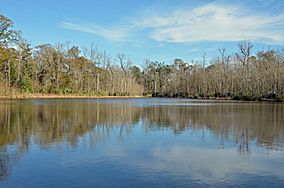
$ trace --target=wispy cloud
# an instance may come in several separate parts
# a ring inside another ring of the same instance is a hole
[[[159,44],[163,44],[164,42],[181,43],[206,42],[210,41],[215,42],[241,41],[245,39],[268,44],[284,44],[284,14],[282,13],[277,14],[263,13],[252,11],[240,6],[214,4],[210,3],[205,5],[190,9],[176,9],[171,12],[164,13],[155,11],[145,12],[142,16],[129,19],[122,25],[118,24],[111,27],[106,27],[94,24],[86,23],[74,23],[66,21],[62,22],[62,27],[68,29],[94,34],[113,41],[129,41],[131,36],[133,40],[150,39],[159,42]]]
[[[210,41],[238,41],[248,39],[258,42],[269,43],[284,43],[284,14],[274,15],[267,15],[249,11],[242,7],[211,4],[206,4],[206,5],[189,10],[182,9],[174,11],[165,15],[154,13],[146,16],[140,20],[136,20],[135,25],[139,26],[145,29],[150,29],[151,33],[150,37],[154,40],[162,42],[171,42],[180,43]]]
[[[128,32],[128,30],[127,29],[117,28],[106,28],[98,25],[92,24],[86,23],[88,24],[81,24],[64,21],[61,24],[62,27],[66,29],[74,30],[82,32],[94,34],[100,36],[109,40],[118,41],[123,41],[127,40]]]

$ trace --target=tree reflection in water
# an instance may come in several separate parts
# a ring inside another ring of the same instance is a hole
[[[211,105],[194,105],[190,106],[186,105],[143,105],[145,99],[138,99],[139,105],[132,103],[102,103],[98,100],[90,101],[78,100],[44,100],[2,101],[0,104],[0,179],[8,175],[10,166],[26,151],[31,143],[37,144],[43,148],[48,148],[50,144],[66,142],[75,148],[79,138],[88,134],[92,143],[98,143],[103,141],[108,138],[113,129],[119,129],[119,139],[123,142],[123,138],[130,134],[134,127],[142,122],[143,126],[146,131],[162,130],[173,130],[174,134],[178,134],[189,130],[208,130],[216,136],[220,143],[220,147],[224,148],[226,142],[233,141],[238,145],[237,150],[242,153],[248,153],[250,150],[250,144],[253,142],[260,146],[269,149],[282,149],[284,137],[284,108],[282,104],[256,103],[218,103]],[[15,147],[14,151],[9,153],[9,147]]]

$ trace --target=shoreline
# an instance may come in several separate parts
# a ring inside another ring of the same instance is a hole
[[[31,94],[20,94],[22,95],[2,96],[0,94],[0,100],[8,100],[27,99],[122,99],[141,98],[176,98],[174,97],[157,97],[137,96],[105,96],[77,95],[49,95]],[[252,100],[237,100],[230,98],[222,98],[224,97],[218,98],[181,98],[177,97],[176,99],[187,99],[206,100],[225,101],[244,102],[275,102],[280,103],[284,101],[277,101],[272,99]]]
[[[120,99],[127,98],[148,98],[144,96],[90,96],[70,95],[13,95],[11,96],[0,96],[0,99],[12,99],[10,100],[17,99],[111,99],[122,98]]]

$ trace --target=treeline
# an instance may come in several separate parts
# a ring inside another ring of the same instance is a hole
[[[43,44],[32,48],[30,44],[23,39],[20,32],[13,30],[13,24],[11,20],[4,16],[0,16],[0,95],[9,95],[21,93],[99,95],[123,96],[142,95],[164,97],[214,98],[221,97],[252,100],[264,99],[272,99],[283,100],[284,94],[284,58],[283,51],[265,50],[253,54],[253,44],[247,40],[239,44],[239,50],[234,54],[227,54],[225,49],[219,49],[219,56],[212,60],[208,66],[205,55],[200,61],[186,62],[180,59],[175,59],[172,65],[145,59],[142,69],[133,65],[129,59],[123,54],[119,54],[114,58],[110,57],[105,51],[100,50],[94,46],[82,49],[76,46],[72,46],[68,43],[55,45],[47,44]]]
[[[172,65],[168,65],[157,62],[146,61],[143,71],[140,76],[139,83],[143,83],[144,87],[144,91],[148,94],[156,96],[181,97],[204,98],[219,98],[221,97],[246,100],[255,100],[268,99],[283,100],[284,94],[284,50],[280,51],[270,50],[257,52],[256,55],[252,55],[253,44],[247,40],[238,44],[239,51],[229,56],[224,49],[219,49],[219,56],[210,61],[210,65],[206,65],[205,55],[200,61],[188,63],[180,59],[176,59]]]
[[[92,46],[88,49],[80,49],[76,46],[69,47],[69,43],[56,45],[46,44],[39,45],[34,48],[21,37],[20,32],[12,30],[13,22],[4,16],[0,16],[0,75],[2,95],[9,95],[13,93],[31,93],[54,94],[77,94],[122,96],[129,95],[142,95],[143,91],[143,87],[136,82],[131,70],[131,64],[124,54],[119,54],[115,60],[119,61],[118,65],[114,64],[114,60],[104,51]]]

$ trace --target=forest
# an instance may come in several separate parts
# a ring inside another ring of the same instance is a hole
[[[229,54],[225,48],[216,49],[220,54],[208,63],[205,55],[198,60],[187,61],[177,58],[170,64],[153,60],[145,59],[141,67],[136,65],[142,62],[132,62],[123,52],[112,57],[105,51],[92,44],[89,48],[81,48],[72,45],[68,42],[60,44],[43,44],[33,47],[22,36],[21,32],[13,29],[13,21],[3,15],[0,15],[0,96],[10,96],[23,94],[62,95],[113,96],[135,96],[162,97],[205,98],[224,98],[242,100],[256,100],[271,99],[280,101],[284,100],[284,49],[272,49],[253,52],[254,45],[251,41],[245,40],[238,43],[238,51]]]

